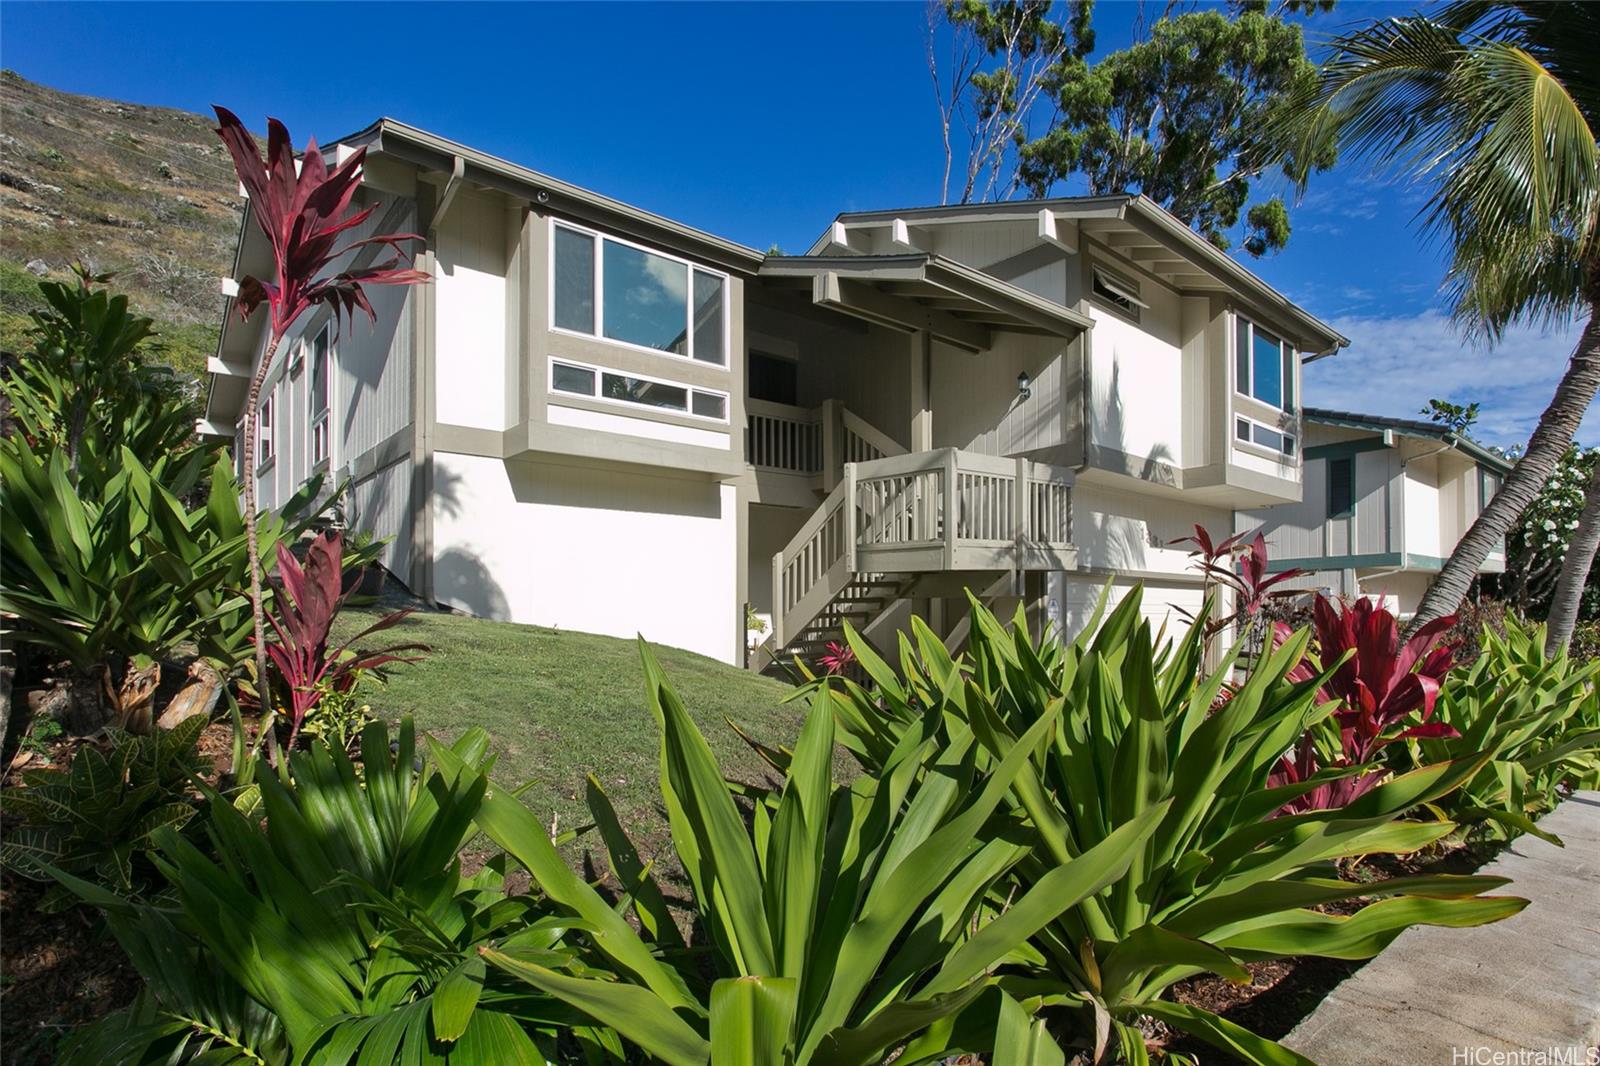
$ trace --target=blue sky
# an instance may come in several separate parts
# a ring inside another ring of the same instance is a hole
[[[915,0],[891,3],[525,4],[39,4],[10,0],[0,6],[0,64],[66,91],[201,111],[222,102],[258,128],[267,113],[285,120],[299,142],[313,134],[325,140],[363,127],[380,114],[394,117],[758,248],[805,249],[836,212],[937,203],[942,162],[936,110],[925,62],[925,7]],[[1467,348],[1446,322],[1437,293],[1444,264],[1412,224],[1423,194],[1383,184],[1347,165],[1319,178],[1293,214],[1290,247],[1250,267],[1353,339],[1352,349],[1310,368],[1307,402],[1380,414],[1413,415],[1430,395],[1483,402],[1480,436],[1495,444],[1523,440],[1552,392],[1578,331],[1514,330],[1493,350]],[[1408,10],[1400,4],[1343,4],[1307,27],[1314,41],[1351,24]],[[1095,11],[1100,53],[1129,40],[1138,4],[1104,2]],[[1583,439],[1600,439],[1600,420],[1590,416]]]

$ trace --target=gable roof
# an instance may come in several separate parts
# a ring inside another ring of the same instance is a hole
[[[765,256],[760,251],[572,184],[386,116],[363,129],[328,145],[368,146],[369,153],[386,155],[449,175],[459,158],[465,179],[475,184],[498,189],[534,202],[558,214],[581,219],[625,235],[637,235],[651,243],[686,254],[705,263],[748,274],[757,270]]]
[[[1144,195],[1069,197],[844,213],[811,245],[810,254],[820,254],[834,243],[835,228],[892,226],[897,223],[932,225],[995,221],[1038,221],[1040,240],[1062,243],[1055,235],[1057,221],[1078,225],[1091,234],[1128,233],[1164,247],[1166,256],[1176,255],[1168,274],[1173,286],[1184,293],[1234,292],[1266,311],[1274,312],[1301,335],[1300,340],[1315,358],[1332,354],[1350,342],[1338,331],[1297,304]]]
[[[1421,420],[1362,414],[1321,408],[1302,408],[1302,415],[1307,421],[1334,427],[1361,430],[1380,433],[1390,431],[1404,435],[1438,440],[1470,456],[1483,465],[1503,475],[1509,472],[1513,464],[1510,460],[1468,437],[1458,434],[1439,424]]]

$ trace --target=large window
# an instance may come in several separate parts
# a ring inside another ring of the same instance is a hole
[[[559,329],[725,366],[726,362],[726,278],[682,260],[618,240],[563,225],[555,225],[552,246],[552,324]]]
[[[330,459],[330,409],[329,396],[332,355],[332,322],[318,331],[311,343],[308,355],[310,376],[309,399],[310,456],[313,467]]]
[[[726,393],[564,361],[552,361],[550,383],[552,391],[617,403],[661,409],[721,422],[728,422],[728,398]]]
[[[1293,346],[1241,316],[1235,316],[1235,387],[1238,392],[1285,411],[1295,410],[1294,387],[1295,355]]]

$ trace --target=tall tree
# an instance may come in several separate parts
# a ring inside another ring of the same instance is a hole
[[[1320,144],[1373,161],[1432,191],[1432,203],[1422,214],[1423,225],[1453,251],[1445,286],[1457,322],[1494,340],[1512,322],[1555,323],[1586,314],[1587,322],[1553,398],[1501,489],[1463,537],[1425,595],[1411,624],[1415,629],[1458,608],[1483,560],[1533,500],[1569,447],[1600,382],[1600,152],[1595,133],[1600,125],[1600,6],[1577,3],[1494,4],[1472,0],[1450,4],[1435,17],[1388,18],[1337,39],[1314,89],[1278,116],[1294,133],[1302,160]]]
[[[981,0],[948,0],[938,6],[948,27],[949,59],[942,67],[936,60],[934,27],[930,21],[929,62],[940,107],[946,159],[944,197],[964,202],[1008,197],[1020,192],[1042,197],[1062,188],[1085,188],[1091,194],[1142,192],[1221,247],[1230,246],[1229,233],[1243,222],[1245,250],[1256,256],[1281,248],[1289,237],[1289,214],[1279,197],[1248,204],[1266,159],[1284,161],[1261,142],[1266,120],[1285,100],[1315,84],[1317,67],[1307,59],[1300,27],[1293,17],[1333,6],[1325,0],[1290,0],[1271,6],[1259,0],[1236,0],[1227,11],[1167,11],[1147,25],[1139,8],[1134,44],[1094,60],[1093,0],[986,3]],[[1333,163],[1332,149],[1320,144],[1305,168],[1322,169]],[[958,147],[965,152],[964,171],[955,172]]]
[[[1567,649],[1575,630],[1597,548],[1600,548],[1600,463],[1596,463],[1586,491],[1585,503],[1563,562],[1547,622],[1545,653],[1552,657]]]

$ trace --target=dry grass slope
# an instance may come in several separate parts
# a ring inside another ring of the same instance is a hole
[[[63,277],[69,264],[80,259],[96,271],[117,273],[116,287],[128,293],[136,309],[157,319],[170,363],[197,375],[214,348],[221,303],[217,280],[230,266],[241,204],[232,168],[207,116],[171,109],[144,106],[65,93],[30,82],[9,70],[0,72],[0,265],[3,297],[0,301],[0,347],[14,351],[26,325],[26,311],[38,295],[24,265],[40,259],[53,277]]]

